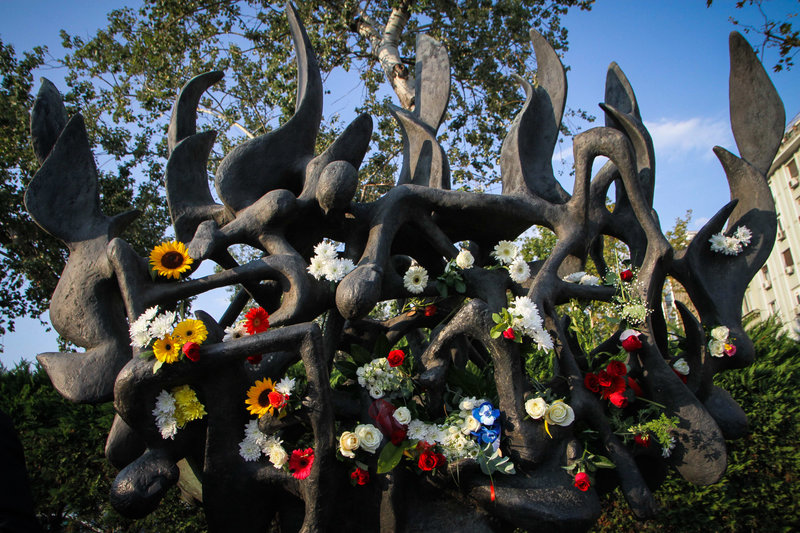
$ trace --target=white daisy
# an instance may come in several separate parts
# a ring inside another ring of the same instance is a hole
[[[225,334],[223,338],[223,342],[226,342],[243,337],[247,335],[247,332],[244,321],[240,321],[240,322],[231,326],[225,328]]]
[[[511,264],[509,267],[509,273],[512,280],[517,283],[521,284],[528,280],[530,276],[530,269],[528,263],[519,255]]]
[[[171,334],[176,315],[174,312],[169,311],[162,314],[153,319],[150,326],[150,335],[154,338],[159,339]]]
[[[512,241],[500,241],[494,248],[492,254],[500,263],[506,265],[511,264],[519,253],[517,246]]]
[[[425,268],[416,265],[410,267],[406,272],[403,279],[404,286],[410,293],[419,294],[423,292],[428,282],[428,274]]]

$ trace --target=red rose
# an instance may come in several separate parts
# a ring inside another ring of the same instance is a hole
[[[629,269],[626,269],[620,272],[620,279],[625,282],[628,282],[632,280],[633,276],[633,272]]]
[[[286,397],[279,392],[275,391],[268,392],[268,399],[271,406],[276,409],[282,409],[286,404]]]
[[[418,460],[418,465],[421,470],[426,471],[430,471],[437,467],[437,454],[433,452],[429,449],[427,449],[421,453]]]
[[[628,385],[636,396],[640,397],[644,396],[643,390],[635,379],[628,377],[627,380]]]
[[[245,317],[245,330],[251,335],[269,330],[269,314],[261,307],[257,307],[249,310]]]
[[[436,463],[436,467],[443,467],[446,465],[447,461],[444,455],[440,453],[436,453],[435,455]]]
[[[358,467],[350,475],[351,479],[358,485],[366,485],[369,481],[369,472]]]
[[[580,490],[585,492],[591,487],[589,476],[584,472],[579,472],[575,475],[574,486]]]
[[[308,448],[304,450],[297,449],[293,451],[289,459],[289,470],[296,479],[301,480],[305,479],[309,476],[314,460],[314,452],[313,448]]]
[[[405,355],[402,350],[391,350],[387,356],[387,359],[390,367],[396,367],[402,365],[404,361]]]
[[[619,361],[611,361],[607,366],[606,370],[609,375],[615,377],[624,376],[627,372],[627,368],[625,364]]]
[[[259,364],[262,360],[262,355],[258,354],[260,355],[255,355],[247,357],[247,360],[250,364],[255,365]]]
[[[650,438],[649,434],[641,435],[642,434],[637,434],[634,438],[635,443],[643,447],[648,448],[650,445]]]
[[[182,346],[182,351],[187,358],[193,362],[197,362],[199,359],[199,345],[194,342],[187,342]]]
[[[631,335],[621,341],[622,346],[626,351],[631,352],[636,351],[642,348],[642,344],[637,335]]]
[[[597,376],[599,385],[602,387],[608,387],[612,384],[612,380],[613,376],[609,375],[606,370],[601,370]]]
[[[510,340],[514,340],[515,338],[515,332],[513,328],[509,327],[508,329],[503,332],[503,337],[506,339]]]
[[[434,305],[430,305],[425,308],[424,313],[425,317],[430,317],[435,315],[437,311],[437,307]]]
[[[609,399],[612,404],[619,408],[625,408],[628,404],[628,400],[624,394],[620,392],[615,392],[609,395]]]
[[[598,376],[592,373],[588,373],[584,379],[584,383],[585,387],[591,391],[596,393],[600,391],[600,384],[598,378]]]

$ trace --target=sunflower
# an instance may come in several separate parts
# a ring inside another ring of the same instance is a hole
[[[169,335],[166,336],[155,341],[153,348],[154,355],[158,361],[169,364],[177,361],[180,353],[180,349],[179,344]]]
[[[280,419],[285,416],[280,407],[285,406],[285,403],[279,407],[275,407],[281,403],[274,400],[278,398],[272,393],[280,394],[275,391],[274,384],[270,378],[262,380],[257,380],[253,386],[247,391],[247,398],[245,402],[250,413],[261,417],[267,414],[273,415],[276,410]]]
[[[208,332],[206,327],[202,321],[195,319],[187,319],[180,322],[174,329],[172,334],[177,342],[184,344],[189,342],[193,342],[197,344],[201,344],[207,338]]]
[[[150,263],[153,269],[160,275],[169,278],[179,279],[182,274],[190,269],[193,259],[189,256],[185,246],[182,242],[176,241],[169,241],[155,247],[150,254]]]

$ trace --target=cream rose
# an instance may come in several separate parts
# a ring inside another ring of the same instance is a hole
[[[463,434],[468,434],[472,432],[476,432],[480,429],[481,425],[480,421],[472,416],[468,416],[465,420],[462,429]]]
[[[564,400],[555,400],[548,408],[545,414],[545,419],[548,423],[563,426],[568,426],[573,422],[575,417],[573,409],[567,404],[562,401]]]
[[[396,409],[393,414],[393,418],[399,423],[405,425],[409,424],[411,420],[411,413],[407,407],[403,406]]]
[[[274,444],[268,448],[267,454],[268,454],[270,462],[272,463],[275,468],[280,469],[285,465],[288,459],[288,454],[282,446],[278,444]]]
[[[729,333],[729,329],[725,326],[718,326],[711,330],[711,335],[714,339],[724,343],[728,338]]]
[[[527,413],[531,418],[537,420],[545,416],[549,406],[543,398],[539,397],[537,398],[533,398],[526,401],[524,406]]]
[[[712,356],[717,357],[724,357],[725,344],[724,340],[711,339],[708,344],[709,350]]]
[[[342,455],[349,458],[354,458],[355,456],[354,451],[359,448],[360,441],[358,436],[354,432],[344,431],[339,439],[339,450]]]
[[[356,426],[354,431],[358,439],[359,439],[360,447],[366,451],[374,454],[381,442],[382,438],[381,432],[374,426],[370,424],[363,424]]]
[[[464,269],[471,268],[474,264],[474,258],[469,250],[461,250],[458,255],[456,259],[456,264],[459,268]]]
[[[680,358],[674,362],[672,366],[674,370],[680,374],[685,376],[689,374],[690,369],[689,365],[685,359]]]

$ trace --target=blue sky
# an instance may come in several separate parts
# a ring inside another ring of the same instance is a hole
[[[689,208],[694,212],[694,230],[728,201],[729,193],[724,174],[711,149],[715,144],[736,152],[728,120],[728,35],[734,28],[728,19],[731,15],[757,27],[761,17],[755,9],[734,10],[732,1],[718,0],[708,9],[704,0],[599,0],[589,12],[572,12],[562,20],[569,31],[570,46],[562,61],[569,66],[567,107],[587,110],[603,122],[597,103],[602,101],[607,66],[615,60],[626,74],[636,92],[643,118],[654,139],[656,154],[656,188],[655,205],[665,230]],[[0,0],[0,34],[4,42],[13,44],[18,52],[40,44],[47,44],[53,57],[61,53],[59,30],[87,37],[104,25],[106,12],[125,5],[137,6],[137,2],[82,0]],[[17,331],[0,339],[6,348],[0,359],[8,367],[21,358],[32,359],[37,353],[56,350],[55,334],[46,334],[37,320],[18,321]],[[796,69],[770,75],[784,101],[788,120],[800,111],[800,65]],[[359,95],[354,76],[352,82],[338,75],[326,102],[326,113],[337,112],[346,114],[351,101]],[[780,20],[787,13],[800,11],[797,0],[765,1],[765,12]],[[43,69],[40,75],[48,77],[60,88],[65,88],[62,71]],[[225,298],[224,294],[216,294],[197,306],[216,313],[209,308]],[[777,52],[768,50],[764,60],[768,68],[777,60]],[[569,166],[571,147],[562,154]],[[745,35],[753,44],[758,43],[757,36]],[[574,123],[584,129],[591,125]],[[572,183],[563,183],[570,190]]]

